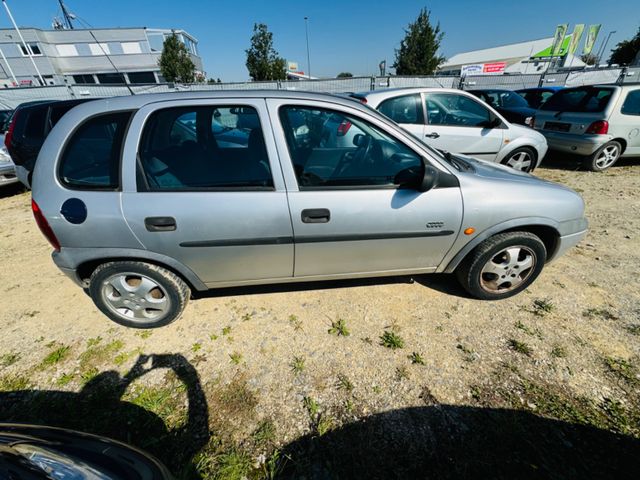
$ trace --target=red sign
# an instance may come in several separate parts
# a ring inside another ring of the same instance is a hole
[[[488,63],[484,64],[483,69],[483,73],[503,73],[506,67],[506,62],[498,62],[494,63]]]

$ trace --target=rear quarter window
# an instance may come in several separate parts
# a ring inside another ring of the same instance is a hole
[[[625,115],[633,115],[640,116],[640,89],[636,90],[630,91],[627,96],[623,104],[621,109],[621,113]]]
[[[120,186],[120,163],[123,141],[128,123],[132,112],[117,112],[92,117],[84,123],[74,132],[64,148],[59,169],[59,179],[65,185],[74,189],[85,190],[99,189],[104,190],[117,190]]]
[[[595,113],[604,111],[608,105],[614,93],[614,89],[603,87],[581,87],[579,88],[567,89],[557,92],[546,102],[541,106],[541,110],[571,112],[582,112]]]

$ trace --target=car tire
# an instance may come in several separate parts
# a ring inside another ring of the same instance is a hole
[[[622,146],[620,142],[616,141],[610,141],[603,145],[595,152],[584,160],[584,166],[589,170],[596,172],[605,171],[616,163],[622,153]]]
[[[528,232],[509,232],[492,236],[478,245],[465,259],[456,271],[458,280],[467,292],[478,299],[487,300],[498,300],[507,298],[517,294],[527,288],[538,276],[543,269],[547,254],[545,246],[539,237]]]
[[[502,160],[501,164],[508,166],[518,171],[522,171],[528,173],[532,172],[536,168],[537,155],[534,149],[527,147],[520,147],[510,153]]]
[[[92,274],[89,281],[89,294],[99,310],[112,320],[121,325],[134,328],[155,328],[164,326],[178,319],[184,310],[190,297],[190,288],[178,275],[162,267],[144,262],[128,261],[113,261],[98,266]]]

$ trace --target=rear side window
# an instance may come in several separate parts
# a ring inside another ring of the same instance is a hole
[[[614,90],[610,88],[594,87],[579,87],[581,88],[568,89],[562,90],[556,93],[546,102],[541,106],[541,110],[569,112],[582,112],[595,113],[604,111],[612,98]]]
[[[627,115],[633,115],[640,116],[640,89],[638,90],[630,91],[627,96],[623,105],[622,104],[621,113]]]
[[[45,135],[45,128],[48,106],[38,106],[27,113],[27,117],[25,121],[24,132],[23,136],[27,139],[32,140],[43,140]]]
[[[397,123],[404,124],[424,124],[423,113],[420,95],[408,95],[385,100],[379,105],[378,110],[383,114]]]
[[[93,117],[79,127],[68,142],[62,156],[59,173],[59,177],[63,184],[76,189],[93,189],[114,190],[120,187],[119,177],[120,161],[124,136],[132,112],[118,112]]]

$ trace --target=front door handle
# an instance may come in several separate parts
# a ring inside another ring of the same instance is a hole
[[[437,132],[433,132],[429,134],[425,134],[425,137],[430,138],[436,139],[440,137],[440,136]]]
[[[330,220],[330,210],[321,208],[319,209],[306,209],[302,210],[301,215],[301,219],[303,223],[328,223]]]
[[[146,229],[150,232],[156,232],[175,231],[177,227],[175,218],[171,217],[147,217],[144,221]]]

